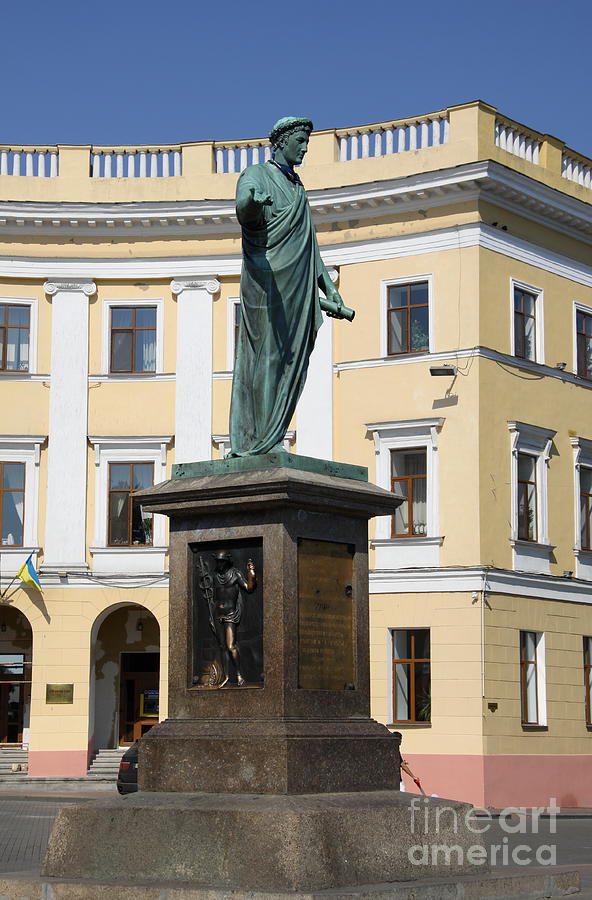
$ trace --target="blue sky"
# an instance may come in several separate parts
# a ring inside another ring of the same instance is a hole
[[[297,4],[256,0],[129,0],[115,4],[91,0],[31,0],[2,4],[2,86],[0,90],[0,143],[50,143],[141,144],[263,136],[280,115],[309,115],[317,128],[340,127],[420,114],[480,97],[524,124],[559,137],[576,150],[592,157],[592,117],[589,103],[592,2],[575,0],[567,4],[545,0],[498,0],[494,3],[421,0],[302,0]]]

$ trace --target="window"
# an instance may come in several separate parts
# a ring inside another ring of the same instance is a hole
[[[525,359],[536,360],[536,296],[518,287],[514,287],[514,355]]]
[[[429,299],[428,280],[408,283],[398,284],[391,284],[387,286],[387,355],[395,355],[408,353],[429,352]]]
[[[586,312],[576,307],[576,353],[577,361],[576,370],[578,375],[588,379],[592,378],[592,313]]]
[[[511,342],[512,352],[515,357],[539,363],[544,363],[544,329],[543,306],[543,291],[539,288],[511,279]]]
[[[586,724],[592,728],[592,637],[584,636],[583,641],[584,669],[585,700]]]
[[[430,643],[430,629],[392,630],[392,674],[393,696],[393,722],[402,723],[429,723],[431,719]]]
[[[151,486],[154,482],[154,463],[109,463],[109,521],[108,526],[109,542],[110,546],[135,546],[152,544],[152,517],[150,513],[143,513],[139,501],[134,501],[133,492]]]
[[[546,725],[546,700],[544,650],[544,634],[531,631],[520,631],[520,673],[521,695],[521,717],[523,725]]]
[[[431,567],[440,565],[440,549],[443,539],[439,531],[438,447],[439,435],[445,420],[441,418],[373,423],[366,426],[373,439],[376,458],[375,483],[386,490],[394,490],[405,498],[393,515],[376,517],[375,536],[371,543],[375,556],[371,580],[380,581],[381,589],[387,590],[385,579],[392,577],[386,574],[402,568]]]
[[[427,505],[426,501],[427,479],[427,452],[425,448],[416,448],[405,450],[391,450],[391,489],[402,494],[405,499],[402,505],[395,511],[392,524],[392,537],[417,536],[425,537],[427,533]]]
[[[514,553],[514,569],[541,574],[550,574],[550,557],[554,548],[549,542],[548,501],[548,470],[555,431],[520,422],[507,422],[512,441],[511,472],[511,534],[510,539]]]
[[[518,539],[529,541],[537,541],[537,494],[536,471],[536,458],[524,453],[518,453]]]
[[[89,440],[93,446],[95,466],[94,511],[94,533],[90,549],[93,573],[101,575],[117,573],[135,576],[161,575],[165,572],[167,547],[166,518],[162,515],[145,516],[141,521],[140,504],[132,498],[135,490],[165,481],[167,477],[167,447],[172,440],[172,435],[158,437],[154,436],[121,437],[109,436],[90,436]]]
[[[24,524],[25,476],[25,464],[18,462],[0,462],[0,533],[2,546],[23,546]]]
[[[581,549],[588,550],[592,549],[591,539],[592,503],[592,468],[580,466],[580,516],[581,538]]]
[[[30,323],[30,305],[0,303],[0,371],[13,371],[17,372],[29,371]]]
[[[127,373],[131,374],[156,372],[156,306],[111,306],[111,336],[110,369],[111,373]]]

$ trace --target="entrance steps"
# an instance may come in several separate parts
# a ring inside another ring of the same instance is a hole
[[[116,780],[121,759],[126,749],[101,749],[97,752],[92,761],[88,771],[88,776],[99,776],[103,779]]]
[[[28,750],[17,747],[2,747],[0,750],[0,775],[26,774],[28,765]]]

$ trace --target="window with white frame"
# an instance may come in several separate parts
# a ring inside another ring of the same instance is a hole
[[[95,515],[93,544],[90,549],[93,557],[93,571],[100,573],[144,574],[163,573],[167,548],[165,516],[147,514],[134,497],[135,491],[166,480],[167,445],[172,441],[172,436],[156,437],[149,436],[133,438],[109,437],[89,437],[95,452]]]
[[[381,356],[402,356],[420,353],[424,354],[434,351],[433,318],[433,280],[431,274],[384,280],[381,284]]]
[[[546,706],[546,685],[544,633],[532,631],[520,631],[520,677],[521,719],[523,725],[547,725]]]
[[[392,537],[427,536],[427,451],[425,447],[406,449],[391,449],[391,489],[401,494],[405,500],[394,513],[392,526]]]
[[[238,335],[241,319],[241,312],[240,297],[229,297],[227,303],[227,367],[228,371],[232,371],[234,367],[234,361],[238,344]]]
[[[40,448],[46,436],[0,436],[0,548],[3,554],[5,571],[17,571],[31,552],[37,552],[38,501]]]
[[[574,548],[576,577],[592,581],[592,441],[578,437],[570,437],[574,458],[574,517],[575,523]]]
[[[27,299],[0,297],[0,374],[31,374],[36,372],[37,300]]]
[[[583,636],[583,652],[584,674],[585,702],[585,707],[586,723],[588,727],[592,727],[592,637],[588,636]]]
[[[375,565],[376,569],[392,569],[413,566],[437,566],[439,562],[439,549],[443,540],[439,533],[438,494],[438,441],[444,418],[368,423],[367,428],[373,437],[376,457],[376,484],[388,490],[392,490],[402,496],[403,501],[392,516],[377,517],[375,538],[371,543],[376,552]]]
[[[511,279],[511,297],[512,307],[511,328],[512,352],[514,356],[527,360],[540,363],[544,363],[543,294],[542,289]]]
[[[138,377],[163,373],[163,336],[164,306],[162,298],[151,299],[131,300],[127,299],[105,300],[103,304],[103,333],[101,366],[102,374],[117,378]]]
[[[577,303],[575,305],[575,364],[574,368],[576,372],[581,378],[592,379],[592,309]]]
[[[515,421],[508,422],[511,438],[511,488],[512,518],[511,541],[514,551],[514,567],[522,570],[549,574],[549,556],[553,548],[549,544],[548,503],[548,467],[555,431]]]

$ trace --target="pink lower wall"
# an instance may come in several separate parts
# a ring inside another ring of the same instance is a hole
[[[71,750],[69,751],[29,751],[28,758],[28,774],[32,776],[72,776],[77,777],[86,775],[88,770],[88,750]]]
[[[580,755],[508,755],[490,756],[406,754],[405,758],[427,794],[436,794],[443,798],[467,801],[476,806],[500,808],[511,806],[549,806],[553,797],[559,807],[566,808],[592,807],[592,756]],[[413,794],[420,792],[409,777],[404,775],[405,789]]]

